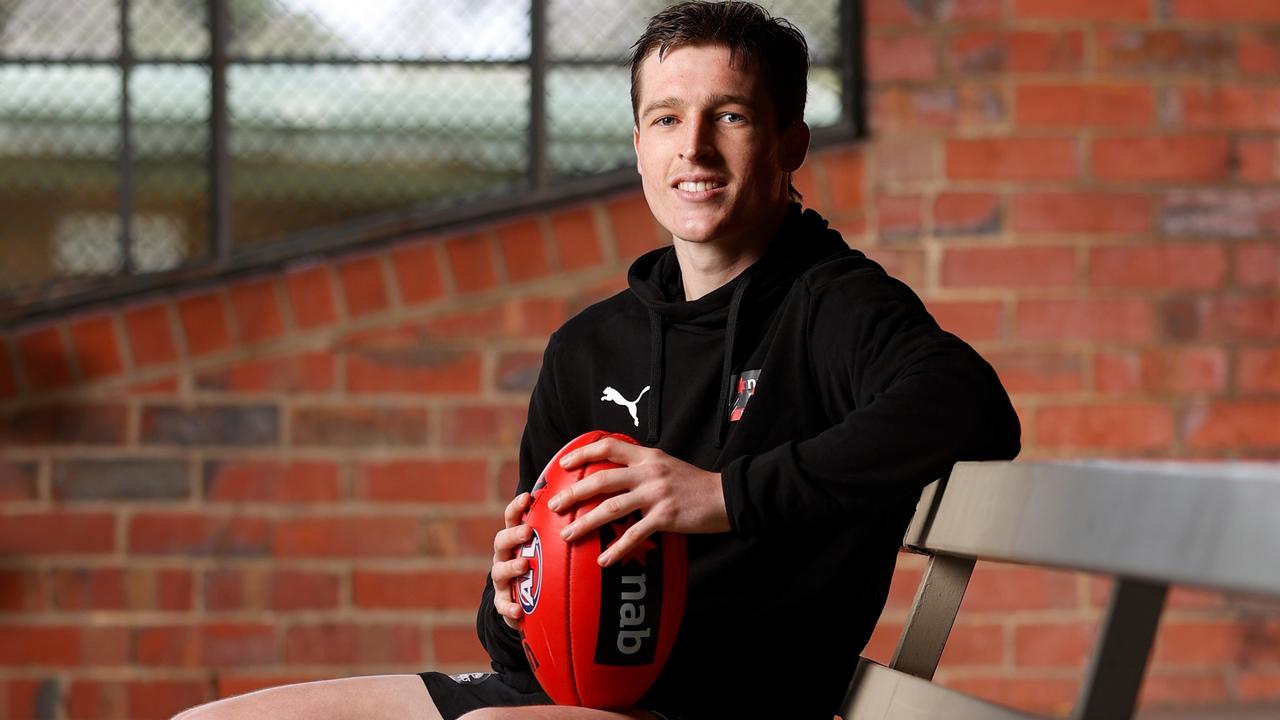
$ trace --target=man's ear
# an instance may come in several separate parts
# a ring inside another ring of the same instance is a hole
[[[791,125],[783,130],[781,140],[780,155],[781,169],[786,172],[793,172],[800,168],[807,154],[811,135],[810,130],[806,123],[801,121]]]
[[[636,169],[639,174],[643,175],[643,171],[641,167],[639,153],[639,131],[637,126],[633,126],[633,146],[636,156]]]

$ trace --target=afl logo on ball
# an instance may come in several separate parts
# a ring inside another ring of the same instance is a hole
[[[520,580],[518,587],[518,600],[526,614],[532,613],[536,608],[540,594],[542,575],[542,546],[538,532],[534,528],[532,540],[519,548],[519,557],[529,559],[529,570]]]

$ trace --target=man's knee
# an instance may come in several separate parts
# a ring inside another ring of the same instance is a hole
[[[459,720],[509,720],[515,716],[510,714],[511,708],[497,707],[483,708],[471,711],[460,716]]]

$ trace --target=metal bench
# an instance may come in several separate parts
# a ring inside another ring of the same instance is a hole
[[[1095,647],[1071,716],[1075,720],[1119,720],[1132,717],[1169,585],[1185,585],[1280,598],[1280,463],[1080,461],[959,463],[948,478],[926,487],[903,544],[909,549],[932,556],[889,666],[862,659],[850,686],[841,715],[847,720],[1021,720],[1037,716],[1001,707],[931,682],[976,560],[1018,563],[1111,575],[1115,581]]]

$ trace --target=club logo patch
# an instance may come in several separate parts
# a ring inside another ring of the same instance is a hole
[[[729,421],[736,422],[740,420],[749,401],[756,391],[761,370],[757,369],[745,371],[734,377],[735,397],[731,407]]]
[[[535,528],[532,539],[519,548],[518,556],[529,560],[529,570],[519,581],[517,592],[519,603],[526,614],[532,614],[536,608],[540,595],[542,576],[542,548],[540,538]]]

